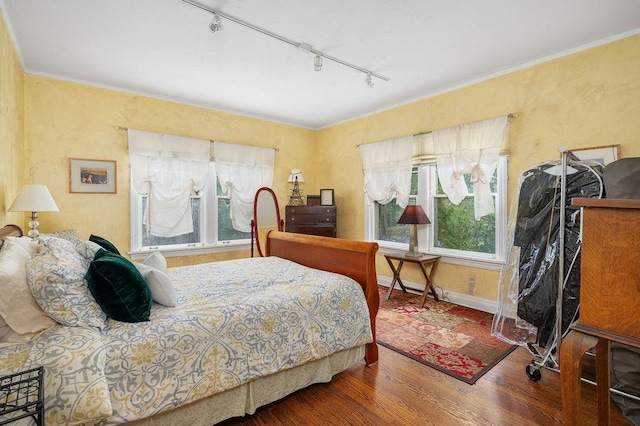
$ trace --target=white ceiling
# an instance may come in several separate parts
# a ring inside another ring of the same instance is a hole
[[[213,34],[209,29],[213,14],[179,0],[0,0],[1,7],[27,73],[68,80],[316,129],[417,100],[531,64],[640,32],[640,0],[321,0],[200,0],[198,4],[237,18],[350,63],[390,78],[388,82],[374,78],[373,89],[364,84],[365,74],[325,59],[322,72],[313,71],[313,54],[223,19],[224,30]]]

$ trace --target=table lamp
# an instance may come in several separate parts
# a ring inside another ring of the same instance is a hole
[[[27,235],[34,240],[37,240],[39,233],[37,229],[39,224],[37,217],[37,212],[48,211],[58,212],[59,210],[49,191],[45,185],[36,185],[30,184],[23,187],[14,201],[7,211],[13,212],[31,212],[31,219],[29,223],[30,229]]]
[[[411,225],[409,250],[406,254],[406,256],[419,257],[423,254],[417,251],[417,224],[427,224],[431,223],[423,209],[420,205],[408,205],[403,212],[397,224],[407,224]]]
[[[299,187],[299,182],[304,182],[304,177],[299,169],[292,169],[288,178],[288,183],[294,183],[293,188],[289,197],[288,206],[302,206],[305,204],[302,195],[302,191]]]

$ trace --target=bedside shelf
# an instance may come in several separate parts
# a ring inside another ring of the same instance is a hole
[[[44,425],[44,412],[43,379],[44,371],[43,367],[39,367],[3,377],[0,377],[0,425],[8,424],[27,417],[32,417],[38,426]]]

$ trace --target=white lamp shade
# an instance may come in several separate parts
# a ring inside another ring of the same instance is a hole
[[[59,210],[46,185],[25,185],[7,211],[14,212],[42,212],[49,211],[58,212]]]
[[[296,180],[296,176],[298,182],[304,182],[304,179],[302,174],[300,170],[298,169],[292,169],[289,176],[288,181],[289,182],[293,182]]]

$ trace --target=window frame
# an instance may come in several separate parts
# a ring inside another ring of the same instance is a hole
[[[507,213],[507,193],[508,177],[507,173],[508,155],[500,155],[496,169],[497,173],[497,190],[495,194],[496,203],[495,244],[496,249],[494,254],[471,252],[435,247],[433,225],[419,227],[418,233],[419,251],[440,256],[443,263],[447,263],[493,270],[500,270],[505,261],[506,253],[507,227],[508,220]],[[414,166],[418,168],[418,188],[417,203],[422,205],[428,217],[435,223],[435,199],[441,197],[436,194],[437,176],[436,163],[427,163]],[[396,250],[407,251],[410,244],[386,241],[377,239],[376,229],[378,224],[378,212],[377,203],[373,202],[365,194],[365,240],[377,242],[381,252]]]
[[[136,192],[131,179],[130,184],[130,249],[129,254],[134,261],[144,259],[154,251],[159,251],[166,257],[174,257],[221,253],[227,252],[249,250],[251,245],[251,239],[225,240],[218,240],[218,198],[228,199],[227,195],[217,194],[217,176],[215,168],[215,162],[210,162],[209,176],[204,189],[199,196],[201,200],[200,213],[200,243],[194,243],[142,247],[143,196]]]

